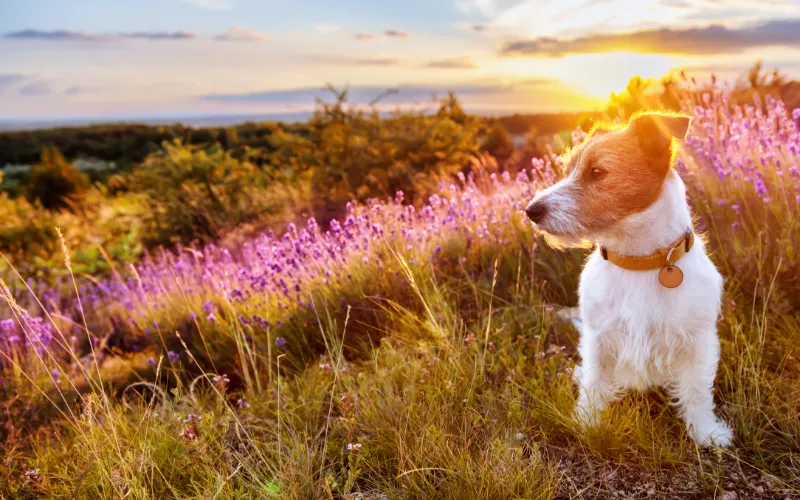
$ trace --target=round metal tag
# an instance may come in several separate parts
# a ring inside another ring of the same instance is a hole
[[[683,273],[677,266],[671,265],[667,265],[660,270],[658,278],[660,283],[665,287],[670,288],[676,288],[683,282]]]

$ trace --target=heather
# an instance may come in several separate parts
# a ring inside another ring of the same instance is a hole
[[[361,201],[344,202],[330,222],[308,216],[274,232],[150,250],[140,260],[113,264],[99,278],[87,279],[74,271],[73,244],[68,232],[52,239],[62,247],[65,273],[51,280],[33,279],[10,268],[5,270],[0,338],[2,376],[0,430],[8,453],[0,493],[10,497],[257,498],[511,498],[607,497],[706,498],[736,490],[744,498],[793,498],[800,489],[800,318],[798,312],[797,218],[800,213],[800,114],[778,99],[758,96],[744,104],[725,88],[683,93],[680,104],[695,120],[676,163],[715,262],[727,279],[724,313],[719,325],[723,348],[717,395],[720,411],[736,430],[736,448],[717,452],[696,449],[661,392],[629,395],[613,408],[601,428],[586,433],[571,420],[576,332],[563,321],[566,306],[575,306],[577,278],[585,251],[555,252],[533,234],[521,211],[530,196],[556,179],[560,160],[550,154],[519,170],[486,155],[451,158],[415,181],[388,181]],[[239,158],[187,148],[161,153],[174,171],[186,157],[208,169],[201,174],[232,183],[225,171]],[[222,211],[233,217],[253,203],[245,189],[234,189],[197,210],[193,219]],[[159,204],[160,216],[184,216],[187,211]],[[323,181],[341,188],[359,176]],[[332,205],[349,189],[327,190]],[[450,116],[442,126],[451,127],[462,117]]]

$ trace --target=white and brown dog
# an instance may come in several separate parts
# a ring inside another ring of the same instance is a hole
[[[596,126],[584,142],[568,154],[564,180],[537,194],[525,210],[529,218],[554,246],[579,246],[588,241],[596,246],[581,274],[579,292],[579,318],[581,367],[575,373],[580,392],[575,414],[584,424],[596,424],[600,412],[625,389],[645,390],[659,385],[669,390],[692,438],[702,446],[731,446],[732,430],[715,415],[712,390],[720,353],[716,327],[724,281],[706,253],[702,240],[695,239],[683,181],[673,167],[678,139],[685,138],[691,119],[682,115],[647,113],[634,116],[627,127]]]

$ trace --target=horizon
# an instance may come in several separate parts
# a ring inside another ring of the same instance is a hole
[[[317,97],[326,97],[325,83],[349,90],[354,104],[366,104],[390,87],[400,91],[380,102],[380,110],[430,106],[432,96],[454,91],[468,111],[478,114],[530,114],[602,110],[611,92],[622,91],[632,76],[657,79],[682,69],[702,78],[714,73],[725,82],[738,77],[757,60],[796,79],[800,71],[800,0],[714,2],[707,0],[568,0],[563,2],[524,0],[443,0],[383,5],[357,0],[333,8],[320,0],[308,0],[294,4],[249,0],[145,0],[141,2],[88,0],[68,5],[57,0],[35,0],[0,7],[0,50],[7,55],[0,63],[0,122],[160,120],[253,115],[299,115],[312,111]]]

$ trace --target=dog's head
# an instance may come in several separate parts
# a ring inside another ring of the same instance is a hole
[[[563,179],[546,190],[538,192],[526,209],[526,213],[536,226],[559,246],[579,246],[594,235],[608,230],[631,215],[642,212],[657,200],[674,159],[677,149],[674,139],[684,139],[690,123],[690,117],[675,114],[657,113],[642,113],[634,116],[626,127],[596,126],[582,144],[569,153],[564,162],[566,166]]]

